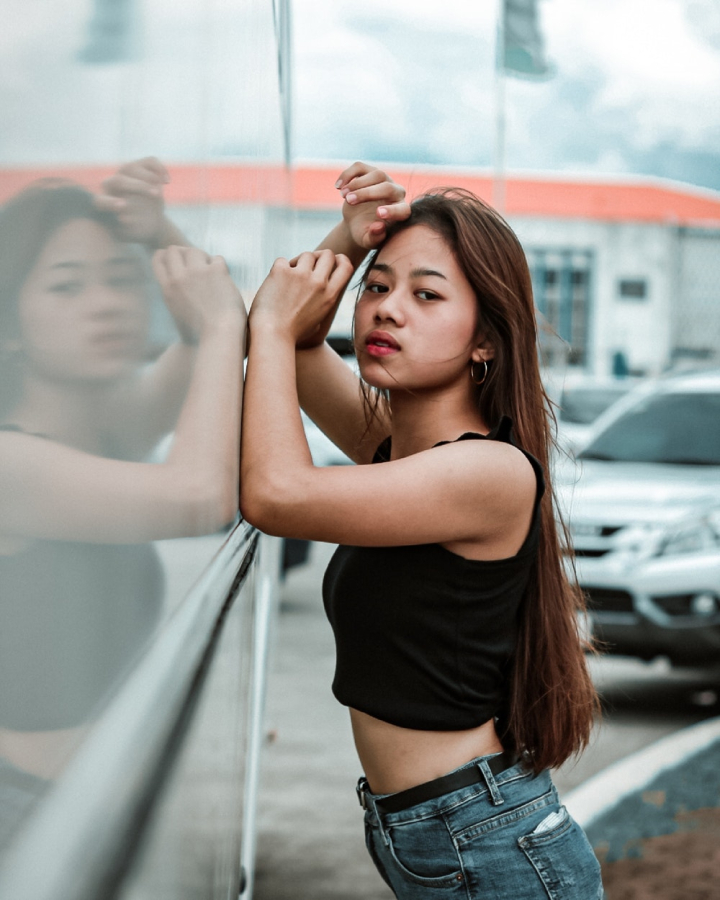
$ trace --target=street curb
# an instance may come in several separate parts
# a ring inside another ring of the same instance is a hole
[[[634,795],[638,795],[662,774],[681,765],[692,757],[697,756],[717,743],[720,756],[720,716],[691,726],[658,741],[608,767],[589,779],[569,794],[564,801],[571,814],[583,828],[588,829],[601,817],[606,817],[623,802]]]

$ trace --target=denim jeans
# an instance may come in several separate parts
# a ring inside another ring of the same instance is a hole
[[[535,776],[519,763],[495,776],[483,765],[483,781],[418,804],[400,812],[386,813],[374,805],[386,795],[366,794],[365,830],[367,847],[379,872],[399,900],[535,900],[600,900],[603,896],[599,864],[582,829],[560,804],[548,771]],[[460,768],[477,765],[490,757],[481,757]]]

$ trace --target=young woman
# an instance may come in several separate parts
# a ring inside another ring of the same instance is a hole
[[[575,620],[581,598],[565,579],[548,480],[549,408],[540,380],[531,284],[525,257],[514,233],[497,213],[466,191],[442,190],[419,197],[408,210],[397,187],[378,172],[358,163],[341,175],[345,230],[334,237],[352,259],[325,249],[276,263],[253,303],[242,437],[241,508],[247,519],[268,533],[339,543],[324,580],[324,602],[338,644],[334,693],[349,709],[364,776],[358,785],[369,851],[381,875],[399,898],[480,898],[594,900],[602,895],[598,864],[582,831],[560,804],[547,771],[581,749],[589,738],[596,702]],[[363,275],[355,311],[354,340],[363,386],[323,342],[336,303],[364,249],[377,244]],[[313,469],[301,424],[297,402],[358,466]]]
[[[0,209],[0,637],[0,847],[9,837],[29,806],[61,769],[110,688],[152,632],[163,598],[162,568],[151,540],[214,532],[236,516],[242,362],[246,319],[243,302],[222,261],[194,248],[175,246],[155,252],[152,266],[182,338],[151,363],[148,354],[148,256],[126,241],[142,241],[152,249],[183,239],[163,216],[162,187],[168,176],[157,160],[145,159],[124,167],[108,182],[100,199],[72,183],[53,181],[32,185]],[[159,464],[146,461],[151,448],[172,429],[175,435],[167,457]]]

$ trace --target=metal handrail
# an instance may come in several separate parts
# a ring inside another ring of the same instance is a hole
[[[180,743],[193,703],[200,690],[225,617],[239,591],[256,554],[259,533],[242,521],[233,529],[193,589],[180,604],[96,723],[58,782],[51,789],[28,820],[16,844],[9,849],[0,871],[0,900],[95,900],[112,896],[141,837],[148,813]]]

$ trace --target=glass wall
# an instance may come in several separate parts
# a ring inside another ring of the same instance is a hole
[[[270,187],[277,201],[284,199],[287,114],[280,97],[277,28],[283,7],[268,0],[48,0],[39,5],[8,0],[1,37],[4,76],[0,88],[0,473],[0,848],[13,844],[39,800],[53,787],[107,704],[215,552],[237,515],[237,468],[245,306],[269,265],[259,221]]]

